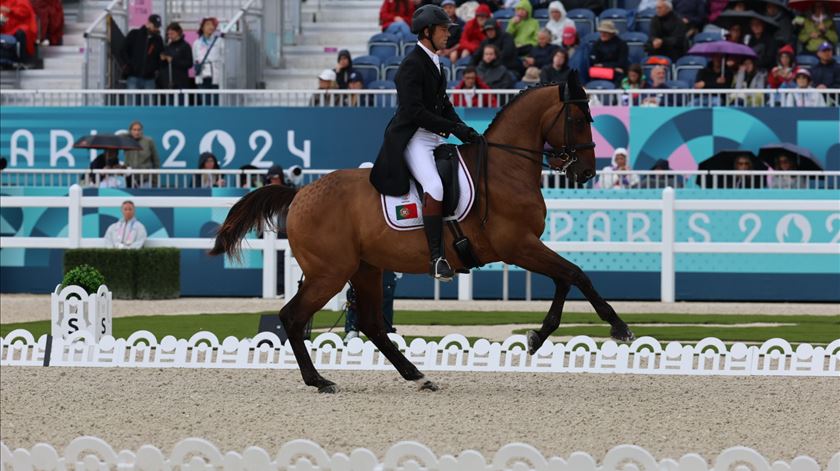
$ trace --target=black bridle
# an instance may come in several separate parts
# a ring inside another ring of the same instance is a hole
[[[586,143],[568,143],[574,121],[570,105],[580,106],[586,113],[587,122],[593,122],[588,106],[588,99],[571,99],[570,87],[566,85],[564,94],[561,98],[563,102],[560,110],[546,132],[547,137],[559,121],[560,117],[564,115],[564,144],[559,147],[553,147],[549,149],[530,149],[501,143],[487,142],[487,146],[497,148],[538,163],[543,167],[560,172],[565,172],[572,164],[578,160],[577,150],[594,149],[595,143],[591,141]],[[533,157],[537,156],[539,160]]]

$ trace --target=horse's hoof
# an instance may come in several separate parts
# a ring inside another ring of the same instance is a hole
[[[439,390],[439,386],[431,380],[422,380],[417,383],[419,383],[418,390],[421,391],[426,391],[435,392]]]
[[[531,330],[526,333],[527,347],[529,355],[534,355],[539,349],[542,346],[543,342],[536,331]]]
[[[622,323],[621,325],[617,325],[612,327],[611,332],[611,337],[615,340],[621,342],[632,342],[636,338],[634,334],[627,325]]]
[[[338,393],[339,389],[337,385],[333,383],[319,387],[318,392],[322,394],[333,394]]]

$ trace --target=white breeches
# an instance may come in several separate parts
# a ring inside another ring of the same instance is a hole
[[[444,193],[442,183],[435,164],[433,151],[439,145],[446,141],[440,136],[421,128],[419,128],[409,142],[405,151],[405,159],[412,175],[420,184],[423,188],[424,192],[429,194],[434,199],[442,202]]]

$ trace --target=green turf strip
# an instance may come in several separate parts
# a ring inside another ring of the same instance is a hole
[[[630,324],[637,336],[648,335],[663,341],[677,340],[694,341],[707,337],[717,337],[728,342],[741,341],[758,342],[777,337],[793,342],[806,342],[816,344],[826,344],[840,337],[840,316],[716,315],[667,314],[625,314],[620,317]],[[241,338],[256,335],[261,313],[244,313],[239,314],[205,314],[170,316],[145,316],[116,318],[113,322],[113,333],[116,338],[126,337],[139,330],[148,330],[160,339],[168,334],[179,338],[188,338],[198,331],[211,331],[221,339],[230,336]],[[540,324],[546,314],[525,312],[425,311],[397,311],[394,322],[399,330],[399,325],[453,325],[453,333],[458,332],[457,325]],[[608,337],[609,327],[594,314],[578,313],[566,313],[557,335],[585,335],[597,337]],[[49,332],[49,321],[11,324],[0,324],[0,335],[4,336],[13,329],[26,329],[37,337]],[[339,313],[321,310],[315,317],[313,328],[330,328],[339,319]],[[768,327],[702,327],[695,324],[737,324],[758,322],[796,324],[792,326]],[[689,326],[633,327],[634,324],[694,324]],[[343,318],[333,331],[343,335]],[[578,327],[564,327],[563,324],[592,324]],[[520,333],[528,329],[522,328],[515,332]]]

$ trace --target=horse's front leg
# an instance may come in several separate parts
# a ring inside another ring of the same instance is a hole
[[[537,237],[533,237],[518,246],[515,254],[505,258],[505,263],[514,264],[530,271],[542,274],[550,278],[555,282],[556,288],[553,302],[540,330],[528,332],[528,345],[529,351],[532,355],[559,326],[563,308],[570,286],[576,286],[591,304],[600,318],[611,325],[611,336],[617,340],[624,341],[632,341],[635,336],[624,321],[617,315],[615,311],[600,295],[595,289],[587,275],[576,265],[563,258],[547,247]]]

